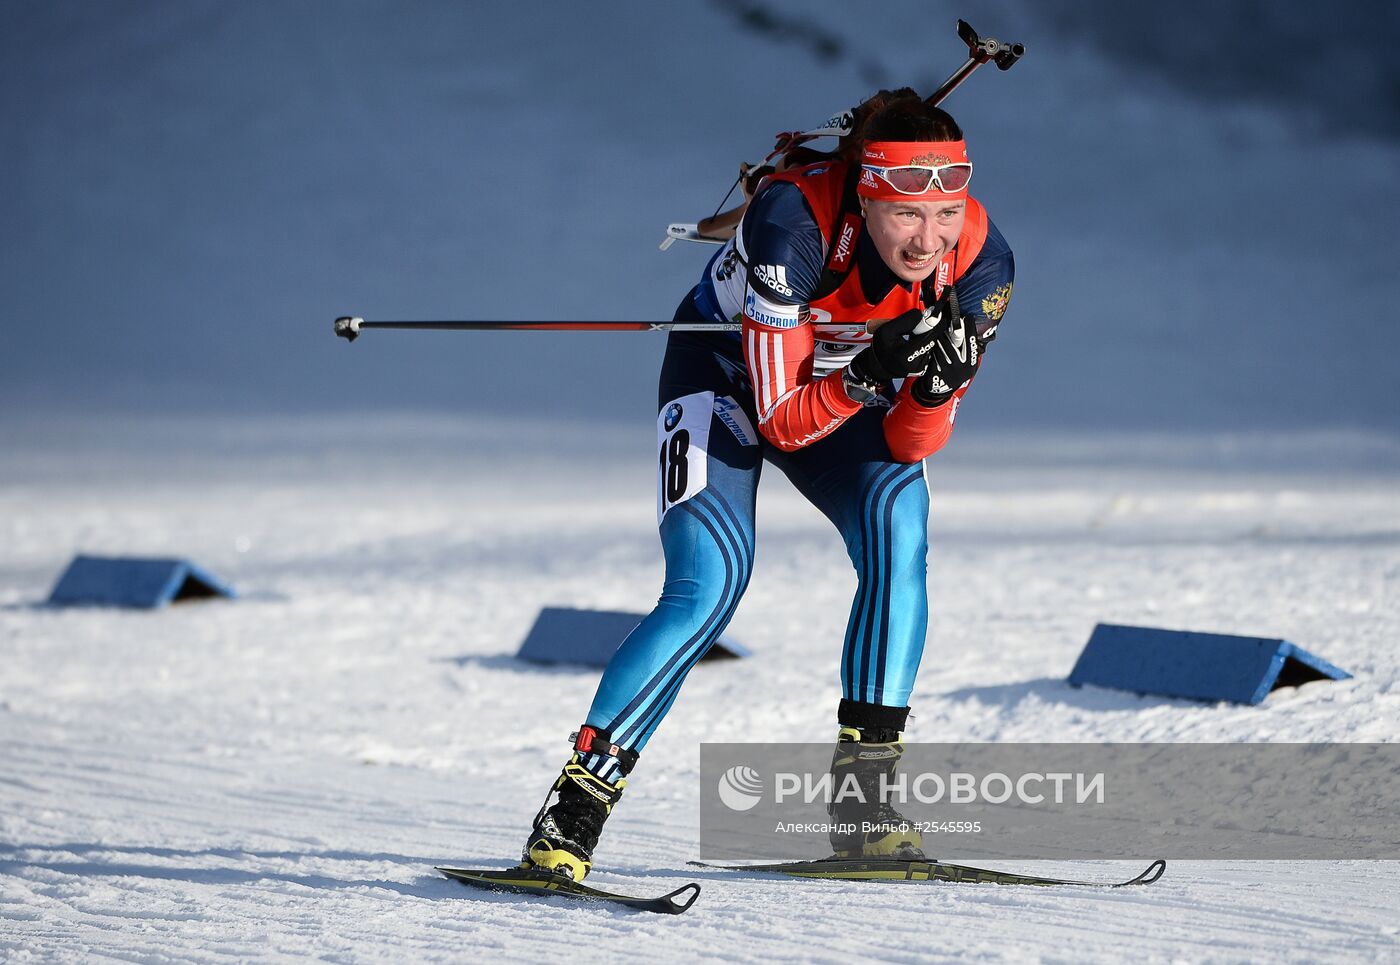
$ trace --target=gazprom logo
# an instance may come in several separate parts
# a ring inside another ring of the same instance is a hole
[[[744,310],[748,317],[761,324],[776,328],[787,329],[797,327],[802,321],[798,314],[797,306],[780,305],[760,298],[751,289],[746,296]]]
[[[732,811],[748,811],[757,805],[762,798],[763,784],[761,776],[752,768],[745,765],[736,765],[731,767],[722,774],[718,783],[718,794],[722,803]]]

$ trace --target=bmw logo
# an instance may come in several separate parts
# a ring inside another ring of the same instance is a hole
[[[681,419],[683,412],[682,406],[678,403],[673,402],[668,407],[665,413],[664,422],[665,430],[668,432],[674,429]]]

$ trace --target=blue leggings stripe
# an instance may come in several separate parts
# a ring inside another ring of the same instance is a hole
[[[726,564],[726,578],[723,595],[699,634],[693,636],[681,650],[686,659],[678,666],[668,665],[655,679],[667,678],[659,694],[651,701],[639,720],[622,732],[625,740],[644,740],[657,726],[677,694],[686,676],[729,622],[747,584],[751,546],[746,552],[731,510],[716,493],[715,498],[722,505],[714,507],[703,492],[693,499],[696,517],[704,523],[723,553]],[[736,566],[730,568],[731,559]]]
[[[855,607],[855,617],[848,628],[848,635],[845,645],[843,668],[843,694],[852,699],[860,699],[856,689],[857,668],[862,650],[862,639],[873,592],[876,584],[869,571],[869,526],[861,519],[861,550],[862,554]],[[882,470],[866,494],[866,504],[875,494],[884,476],[896,471],[894,466]],[[869,508],[863,507],[863,513]]]
[[[868,519],[872,503],[877,500],[885,482],[899,471],[899,466],[893,465],[880,469],[866,494],[861,519],[861,567],[855,619],[849,629],[845,650],[844,673],[844,694],[853,699],[861,699],[861,692],[856,683],[864,675],[860,668],[865,650],[865,641],[869,636],[869,624],[872,618],[871,611],[874,605],[873,596],[878,589],[879,582],[872,571],[871,532],[872,526]]]
[[[879,636],[874,663],[874,680],[868,695],[862,699],[872,703],[881,703],[888,661],[890,634],[888,629]],[[882,617],[888,620],[891,607],[891,585],[893,581],[893,551],[892,540],[883,538],[881,568],[884,577],[881,581],[882,587],[881,609]],[[920,478],[916,475],[905,475],[893,488],[883,510],[884,524],[879,531],[883,534],[893,534],[893,518],[896,504],[901,493]]]
[[[867,492],[861,519],[863,559],[861,565],[860,603],[847,643],[846,664],[846,696],[858,700],[873,700],[869,695],[872,660],[881,676],[885,648],[881,640],[890,604],[889,580],[891,549],[886,539],[894,501],[900,491],[922,473],[922,464],[897,464],[882,469]]]
[[[905,466],[899,466],[895,472],[881,479],[879,492],[865,507],[865,523],[867,527],[866,559],[868,570],[877,589],[871,597],[872,605],[867,614],[867,621],[863,631],[864,642],[856,700],[869,701],[870,676],[876,665],[876,652],[881,640],[888,635],[889,597],[888,534],[879,523],[891,501],[891,493],[897,490],[897,485]]]
[[[751,553],[737,534],[742,531],[734,514],[721,499],[717,506],[702,493],[672,510],[688,512],[705,528],[720,551],[725,569],[723,590],[718,601],[701,625],[672,655],[617,717],[612,729],[613,740],[621,746],[630,747],[643,740],[656,725],[674,698],[686,674],[723,630],[737,605],[747,582]]]
[[[712,511],[715,518],[724,528],[726,533],[733,541],[732,545],[738,550],[739,569],[744,579],[748,576],[754,554],[754,547],[751,534],[746,534],[740,523],[740,518],[720,492],[716,489],[707,489],[694,497]],[[743,579],[741,585],[747,580]]]
[[[730,549],[713,524],[704,516],[697,511],[696,498],[675,507],[671,510],[685,512],[695,517],[710,533],[720,549],[725,568],[725,592],[697,631],[673,653],[660,670],[655,673],[615,719],[612,725],[613,741],[625,747],[633,729],[629,722],[636,723],[636,716],[665,678],[682,659],[687,650],[704,641],[724,610],[729,590],[735,583],[735,567]]]
[[[721,505],[715,508],[704,503],[696,508],[713,515],[712,520],[733,542],[730,546],[737,554],[737,579],[726,584],[723,612],[705,644],[694,651],[679,670],[673,673],[660,698],[653,702],[643,721],[639,736],[646,738],[654,731],[674,700],[689,671],[704,655],[732,618],[748,582],[753,556],[753,546],[745,540],[732,512],[719,493],[715,493],[713,499]]]

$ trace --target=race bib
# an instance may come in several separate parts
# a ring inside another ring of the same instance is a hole
[[[658,497],[657,514],[658,526],[672,507],[689,499],[703,491],[707,484],[707,452],[714,401],[714,392],[699,392],[678,398],[663,406],[658,416],[657,428],[658,448]]]

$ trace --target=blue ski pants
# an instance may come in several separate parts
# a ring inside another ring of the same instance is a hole
[[[823,439],[793,452],[783,452],[759,436],[751,387],[738,338],[722,334],[671,333],[659,382],[658,452],[660,533],[665,560],[665,582],[657,605],[622,643],[604,672],[586,721],[625,749],[640,751],[672,705],[687,674],[726,628],[748,584],[754,562],[755,496],[764,460],[773,464],[837,527],[859,579],[846,629],[840,669],[844,697],[854,701],[906,707],[921,657],[927,626],[926,574],[928,491],[921,463],[900,463],[893,460],[881,431],[886,405],[868,405]],[[613,770],[607,758],[589,761],[590,769]],[[793,586],[794,595],[812,591],[810,587]],[[821,647],[820,635],[814,632],[811,647]]]

